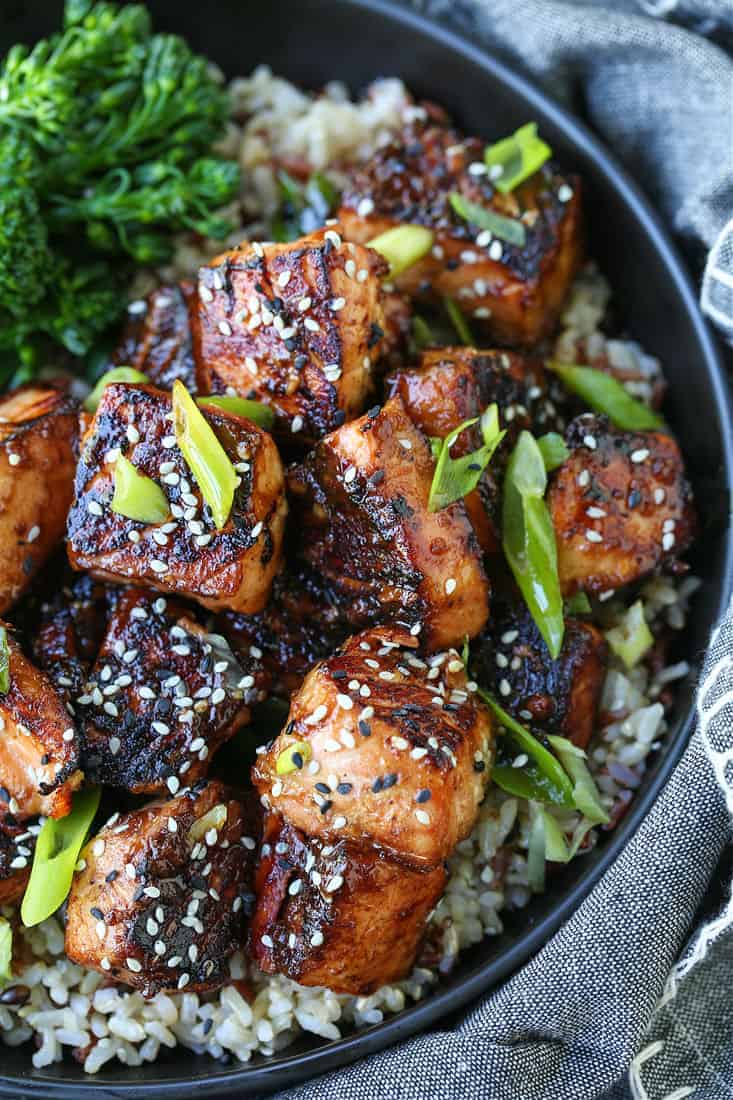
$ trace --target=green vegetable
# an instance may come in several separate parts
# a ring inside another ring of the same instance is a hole
[[[428,510],[434,513],[463,498],[474,490],[506,432],[499,428],[498,406],[494,404],[487,408],[480,418],[474,418],[466,421],[441,442],[428,500]],[[454,459],[449,452],[461,433],[478,422],[484,443],[477,450]]]
[[[101,376],[84,402],[84,409],[91,413],[96,412],[104,390],[108,384],[115,382],[130,383],[146,383],[150,380],[145,374],[131,367],[120,366],[111,369]]]
[[[545,468],[548,473],[562,464],[569,457],[570,452],[565,443],[563,438],[560,434],[553,432],[549,432],[537,439],[536,441],[544,462]]]
[[[415,352],[420,352],[425,348],[435,344],[436,342],[434,334],[427,321],[419,315],[414,314],[412,320],[412,326],[411,331],[413,348]]]
[[[445,296],[443,300],[444,307],[450,320],[453,325],[462,344],[468,346],[475,346],[473,335],[466,319],[456,302]]]
[[[419,225],[401,225],[387,231],[369,241],[367,245],[380,253],[388,262],[390,266],[389,278],[397,278],[424,257],[432,248],[434,237],[431,231]]]
[[[489,208],[470,201],[457,191],[450,194],[451,206],[457,215],[482,230],[488,230],[497,238],[517,247],[523,247],[526,242],[526,232],[523,222],[498,214]]]
[[[8,641],[7,630],[4,626],[0,626],[0,694],[7,694],[10,687],[10,653]]]
[[[485,162],[490,170],[490,177],[497,189],[503,193],[508,193],[518,186],[542,167],[552,154],[550,147],[539,138],[537,124],[530,122],[521,127],[512,135],[486,148],[484,155]]]
[[[663,421],[651,408],[630,396],[621,383],[610,375],[596,368],[549,362],[548,367],[556,373],[567,388],[578,396],[595,411],[606,414],[617,427],[623,430],[632,431],[657,429],[663,426]]]
[[[497,760],[492,769],[491,778],[502,789],[517,796],[571,808],[575,807],[572,784],[560,763],[537,739],[498,704],[491,695],[479,688],[478,693],[495,715],[508,740],[521,749],[530,759],[521,767],[513,767],[511,761],[518,755],[500,738],[497,748]]]
[[[211,406],[227,411],[246,418],[265,429],[270,430],[275,422],[274,410],[269,406],[257,401],[241,398],[237,396],[206,396],[195,399],[200,407]]]
[[[207,155],[224,128],[228,114],[227,97],[204,58],[195,56],[180,37],[152,33],[149,15],[143,5],[67,0],[62,30],[32,47],[13,46],[0,66],[0,351],[32,368],[44,360],[48,343],[59,343],[74,355],[85,355],[103,331],[125,311],[125,286],[135,262],[159,262],[171,256],[174,235],[183,228],[222,238],[230,227],[215,212],[237,195],[240,177],[236,163]]]
[[[635,667],[654,643],[654,639],[645,619],[643,601],[637,600],[625,613],[619,625],[605,632],[605,636],[612,651],[616,655],[622,660],[628,669]]]
[[[278,182],[282,198],[282,204],[272,224],[272,239],[280,243],[291,241],[323,224],[336,207],[339,196],[337,190],[326,176],[317,172],[312,175],[304,186],[283,169],[277,172]]]
[[[13,940],[12,927],[7,919],[0,917],[0,988],[12,979],[12,944]]]
[[[553,658],[557,658],[561,650],[564,631],[563,608],[558,575],[555,535],[550,514],[544,500],[547,481],[543,456],[530,432],[522,431],[508,462],[504,483],[503,518],[503,548],[509,565],[535,622]]]
[[[563,766],[574,782],[573,797],[575,805],[586,818],[594,824],[609,822],[609,816],[600,801],[600,796],[594,780],[585,762],[586,753],[567,739],[557,735],[548,735],[547,740],[558,756]]]
[[[185,460],[197,482],[204,498],[211,510],[216,527],[221,530],[226,524],[231,512],[234,496],[239,480],[232,464],[212,428],[180,380],[175,380],[172,392],[173,421],[176,440]]]
[[[583,592],[578,592],[565,600],[565,611],[567,615],[571,615],[590,614],[592,610],[590,602],[587,595]]]
[[[293,743],[280,753],[276,762],[276,773],[279,775],[289,774],[295,771],[311,758],[311,746],[306,742],[298,741]],[[301,763],[299,766],[293,759],[294,752],[300,754],[301,758]]]
[[[148,477],[138,472],[135,466],[124,456],[120,455],[116,460],[114,478],[115,486],[111,510],[116,513],[137,521],[150,524],[164,523],[170,513],[170,507],[166,495],[157,483]]]
[[[37,839],[30,879],[21,905],[21,918],[26,927],[37,925],[55,912],[67,897],[79,854],[98,808],[101,795],[101,788],[95,787],[75,793],[71,813],[62,819],[46,819]]]
[[[587,834],[595,823],[584,817],[576,827],[569,845],[561,827],[553,815],[541,806],[532,804],[531,809],[531,821],[528,848],[528,878],[531,888],[537,892],[543,892],[545,876],[545,860],[566,864],[576,855]]]

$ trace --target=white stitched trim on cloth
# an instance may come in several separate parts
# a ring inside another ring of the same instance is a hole
[[[659,1053],[664,1049],[664,1041],[656,1040],[638,1053],[632,1062],[629,1073],[629,1078],[632,1095],[635,1100],[651,1100],[641,1080],[641,1069],[645,1062]],[[695,1090],[693,1086],[683,1086],[677,1088],[672,1092],[659,1099],[661,1100],[681,1100],[693,1094]]]
[[[733,218],[731,218],[722,230],[709,254],[704,271],[700,300],[702,309],[720,328],[728,340],[733,340]]]

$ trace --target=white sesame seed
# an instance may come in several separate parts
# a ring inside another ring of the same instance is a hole
[[[675,543],[676,539],[675,535],[671,532],[663,533],[662,540],[662,547],[665,552],[671,550]]]
[[[415,812],[415,816],[419,823],[426,826],[430,824],[430,817],[428,813],[421,809],[417,809]]]
[[[286,287],[291,277],[291,271],[287,269],[281,272],[278,277],[277,281],[278,285],[282,288]]]
[[[330,303],[330,307],[332,311],[336,312],[342,310],[346,304],[346,299],[343,297],[339,297],[334,299]]]
[[[563,183],[558,189],[557,196],[560,202],[567,203],[573,196],[573,189],[567,184]]]
[[[178,791],[180,787],[180,782],[176,776],[172,776],[167,779],[166,784],[171,793],[171,794],[175,795]]]
[[[33,525],[29,530],[26,537],[26,542],[31,543],[37,539],[40,533],[40,527],[37,525]]]
[[[592,529],[586,529],[585,534],[586,539],[590,542],[597,543],[601,543],[603,540],[603,536],[598,532]]]
[[[595,450],[597,446],[597,442],[594,436],[588,434],[583,437],[583,443],[587,448],[591,450]]]
[[[225,336],[232,336],[232,329],[230,325],[226,320],[219,321],[218,328],[220,333]]]
[[[357,214],[361,217],[366,217],[374,211],[374,202],[370,197],[366,197],[361,199],[357,206]]]
[[[150,562],[150,566],[153,571],[160,574],[164,573],[168,571],[168,567],[166,563],[160,560],[156,559],[152,559]]]
[[[451,577],[445,581],[445,591],[447,595],[451,595],[455,591],[457,584],[455,578]]]
[[[511,694],[511,687],[508,681],[504,677],[499,684],[499,691],[501,695],[506,697]]]
[[[302,428],[304,423],[302,416],[296,415],[293,419],[291,425],[291,432],[295,433],[299,432]]]
[[[16,453],[10,453],[8,456],[8,461],[10,465],[14,467],[21,463],[21,456]]]
[[[87,506],[89,512],[93,515],[100,517],[103,515],[103,510],[101,504],[95,500],[90,500]]]
[[[251,536],[256,539],[261,534],[263,527],[263,522],[259,522],[255,524],[251,531]]]
[[[642,463],[645,459],[649,457],[650,451],[646,448],[640,448],[631,453],[630,458],[631,462],[637,464]]]
[[[322,945],[324,941],[324,936],[320,931],[316,931],[312,936],[310,940],[310,945],[313,947],[318,947]]]
[[[607,516],[607,512],[603,509],[594,506],[586,508],[586,515],[590,518],[595,519],[599,518],[603,518]]]
[[[589,484],[590,480],[590,474],[588,470],[582,470],[577,479],[577,484],[581,487],[585,487]]]
[[[496,262],[501,261],[503,254],[503,248],[501,242],[498,240],[494,240],[490,245],[488,251],[489,257]]]
[[[657,505],[661,505],[665,501],[666,497],[666,492],[663,488],[658,488],[654,490],[653,497],[654,501]]]
[[[128,440],[131,444],[135,444],[139,442],[140,436],[138,429],[132,424],[127,426],[126,431],[126,436]]]

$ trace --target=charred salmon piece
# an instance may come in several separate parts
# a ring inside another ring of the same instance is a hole
[[[173,800],[153,802],[129,813],[114,816],[88,843],[81,854],[84,867],[74,878],[67,905],[65,952],[72,961],[105,974],[110,980],[134,987],[150,998],[160,991],[206,992],[217,989],[230,980],[228,958],[241,947],[245,934],[245,911],[252,905],[252,873],[258,837],[257,814],[220,783],[211,781],[182,792]]]
[[[0,813],[5,811],[4,802],[11,814],[22,822],[40,814],[52,817],[63,817],[70,811],[73,792],[81,785],[82,774],[79,768],[79,741],[73,719],[62,698],[46,675],[33,665],[8,632],[9,668],[10,683],[8,691],[0,695]]]
[[[225,611],[217,621],[217,629],[226,637],[239,660],[244,664],[261,658],[267,685],[275,695],[287,697],[300,686],[304,677],[314,664],[334,651],[350,633],[348,617],[335,598],[318,577],[305,567],[295,567],[284,570],[275,579],[270,600],[264,611],[252,617]]]
[[[479,633],[488,615],[489,584],[483,569],[479,544],[462,500],[434,513],[427,509],[435,465],[426,437],[412,422],[399,395],[394,397],[382,408],[378,407],[326,437],[291,475],[290,484],[300,532],[300,552],[304,560],[335,589],[347,609],[357,600],[372,606],[372,620],[394,621],[411,629],[427,649],[441,649]]]
[[[496,553],[500,545],[499,488],[508,456],[520,430],[527,429],[539,434],[548,431],[562,431],[565,427],[555,389],[539,359],[501,350],[480,350],[461,346],[430,348],[422,353],[416,367],[395,369],[385,380],[387,393],[400,395],[411,419],[429,437],[445,438],[467,421],[479,417],[491,403],[498,403],[501,428],[507,429],[507,436],[494,455],[477,488],[463,499],[484,553]],[[461,432],[450,451],[457,458],[477,449],[483,443],[478,424]]]
[[[250,931],[250,955],[265,973],[281,973],[305,986],[323,986],[335,992],[364,995],[409,975],[421,942],[428,917],[443,891],[447,873],[442,865],[423,871],[404,866],[370,845],[340,838],[331,843],[307,836],[275,814],[267,816],[264,839],[255,881],[256,905]]]
[[[566,617],[563,645],[558,659],[552,658],[526,605],[518,594],[508,591],[493,598],[491,623],[473,645],[473,667],[480,683],[518,720],[543,733],[564,736],[580,748],[586,748],[593,731],[607,664],[607,646],[603,635],[595,626],[578,618]]]
[[[399,319],[395,317],[393,302],[386,316],[382,280],[387,270],[386,262],[374,251],[344,241],[334,227],[286,244],[247,245],[221,256],[199,271],[198,305],[194,313],[194,347],[200,393],[233,393],[267,403],[275,412],[275,434],[307,445],[363,411],[374,391],[374,368],[399,337]]]
[[[78,407],[75,401],[57,389],[27,385],[0,399],[0,614],[4,613],[28,587],[53,550],[62,542],[67,513],[72,497],[78,435]]]
[[[103,639],[111,595],[110,587],[86,574],[73,574],[66,564],[69,575],[64,577],[62,585],[49,599],[41,602],[38,621],[33,632],[32,646],[34,659],[63,696],[73,705],[82,688]]]
[[[14,816],[0,807],[0,905],[11,905],[22,898],[30,875],[35,845],[40,826],[37,821],[19,823]]]
[[[484,143],[447,127],[429,124],[412,126],[354,170],[337,215],[347,239],[366,243],[391,228],[408,223],[423,225],[434,232],[433,251],[397,279],[397,288],[418,299],[439,300],[445,296],[454,299],[465,313],[500,343],[530,345],[552,331],[582,255],[580,183],[577,177],[564,175],[555,163],[548,163],[506,196],[495,190],[483,161]],[[512,245],[459,216],[451,206],[450,195],[455,192],[498,215],[518,221],[524,226],[525,244]]]
[[[174,381],[181,380],[192,394],[196,392],[196,376],[192,345],[190,312],[196,304],[194,283],[185,281],[178,284],[164,285],[154,290],[145,298],[132,302],[128,308],[128,320],[121,335],[119,345],[113,350],[109,367],[130,366],[146,374],[151,384],[163,389],[171,389]]]
[[[250,720],[249,704],[261,694],[255,684],[261,677],[260,665],[250,656],[239,664],[222,636],[208,633],[192,618],[189,610],[178,602],[138,589],[128,589],[121,595],[110,618],[107,634],[82,694],[74,701],[82,727],[82,760],[86,776],[94,782],[140,794],[172,793],[205,777],[216,750]]]
[[[573,420],[565,436],[571,455],[550,477],[547,501],[552,517],[557,543],[559,576],[564,596],[583,591],[600,594],[637,580],[684,552],[694,537],[696,522],[691,488],[686,478],[681,453],[673,437],[661,432],[623,432],[613,429],[606,418],[587,414]]]
[[[234,496],[233,508],[224,528],[218,531],[194,477],[174,439],[170,394],[149,386],[135,386],[113,383],[106,387],[96,413],[83,438],[67,530],[69,560],[76,570],[87,570],[95,577],[126,583],[134,583],[190,597],[210,609],[228,608],[253,613],[265,607],[273,577],[279,568],[286,511],[283,466],[272,437],[250,421],[227,411],[208,406],[203,412],[242,481]],[[117,455],[124,454],[140,473],[152,479],[164,491],[170,506],[170,518],[162,524],[145,524],[111,511]]]
[[[273,744],[257,757],[251,776],[266,806],[309,835],[331,840],[367,838],[397,858],[419,867],[438,865],[471,830],[484,792],[492,757],[493,733],[490,712],[470,688],[462,661],[453,650],[422,659],[414,650],[415,641],[407,631],[394,628],[375,629],[353,636],[331,657],[315,666],[292,701],[286,727]]]

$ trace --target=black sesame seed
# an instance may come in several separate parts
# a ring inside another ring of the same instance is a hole
[[[333,803],[329,800],[324,800],[320,807],[320,811],[323,816],[332,808]]]
[[[475,772],[480,773],[484,771],[486,766],[484,761],[474,761],[473,768]]]
[[[628,507],[632,509],[636,508],[641,502],[642,496],[639,490],[634,489],[629,493],[628,500]]]
[[[370,349],[380,342],[384,336],[384,331],[377,323],[371,323],[370,334],[367,345]]]
[[[111,870],[105,878],[105,882],[110,883],[114,882],[118,876],[119,872],[116,870]]]
[[[336,789],[338,794],[345,795],[351,792],[352,788],[352,784],[347,782],[343,782],[338,784]]]
[[[385,470],[376,470],[368,479],[368,483],[373,486],[380,484],[384,480],[385,476]]]
[[[139,886],[135,891],[133,895],[133,901],[136,902],[142,898],[144,894],[144,886]]]
[[[387,789],[395,785],[398,781],[398,775],[395,773],[390,773],[385,775],[383,781],[383,788]]]
[[[331,674],[334,680],[340,680],[346,678],[348,674],[346,670],[333,670]]]
[[[333,424],[338,427],[342,426],[345,422],[346,418],[346,412],[342,409],[338,409],[334,414],[332,418]]]
[[[296,751],[291,753],[291,761],[295,764],[296,768],[301,769],[304,763],[302,754]]]
[[[381,406],[377,404],[373,406],[368,410],[366,415],[371,419],[375,418],[380,414],[381,410]]]
[[[295,356],[294,361],[294,365],[297,370],[301,370],[309,362],[308,356],[301,353]]]
[[[377,777],[373,782],[371,787],[372,793],[379,793],[383,788],[383,780],[381,777]]]
[[[429,801],[431,797],[431,791],[428,789],[421,789],[416,796],[415,801],[419,803],[423,803]]]
[[[290,870],[293,865],[291,861],[284,857],[278,857],[277,863],[280,868],[284,870]]]
[[[365,720],[360,720],[358,723],[358,729],[362,736],[367,737],[371,736],[371,728],[369,723]]]
[[[326,794],[331,794],[331,788],[326,784],[322,782],[317,782],[315,785],[315,789],[321,793]]]
[[[100,908],[95,906],[90,909],[90,914],[98,920],[104,920],[104,913]]]
[[[459,261],[452,259],[448,259],[445,264],[446,269],[450,271],[456,270],[459,266]]]
[[[44,753],[41,758],[41,765],[44,766],[48,764],[50,758],[48,754]]]
[[[203,1033],[205,1036],[209,1034],[214,1023],[213,1017],[209,1017],[205,1019],[203,1027]]]

